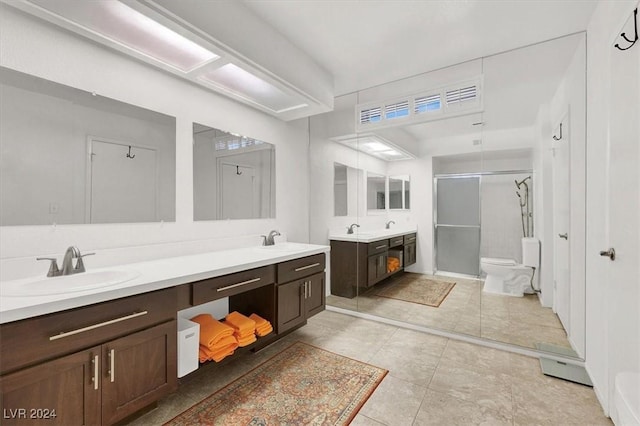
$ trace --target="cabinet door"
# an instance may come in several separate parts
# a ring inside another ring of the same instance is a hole
[[[372,286],[386,277],[387,273],[387,253],[385,253],[369,256],[368,261],[368,278],[367,282],[368,286]]]
[[[100,425],[101,401],[101,384],[99,371],[100,357],[100,347],[98,346],[4,376],[0,379],[2,418],[2,425],[44,424],[49,425]]]
[[[304,298],[304,291],[303,293],[305,279],[303,279],[284,284],[277,285],[277,333],[281,333],[305,322],[306,318]]]
[[[174,320],[102,345],[103,356],[102,375],[103,389],[102,393],[103,403],[102,418],[103,424],[111,424],[154,402],[177,389],[177,367],[176,363],[177,339],[177,328]]]
[[[416,263],[416,245],[415,243],[411,243],[404,246],[404,265],[405,267],[413,264]]]
[[[304,280],[307,284],[307,289],[305,303],[306,318],[313,316],[325,309],[325,273],[320,273],[307,278]]]

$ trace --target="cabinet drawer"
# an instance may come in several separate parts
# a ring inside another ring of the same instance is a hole
[[[176,291],[175,287],[51,314],[0,325],[0,374],[81,350],[153,325],[175,318],[177,310],[176,305]]]
[[[318,273],[324,271],[325,267],[325,253],[314,255],[302,258],[280,263],[277,265],[278,279],[279,284],[285,283]]]
[[[398,237],[395,237],[390,239],[389,242],[390,247],[394,247],[398,246],[403,245],[404,241],[403,235]]]
[[[196,282],[192,284],[192,302],[194,306],[200,304],[219,299],[235,295],[243,292],[274,283],[275,281],[275,265],[271,265],[227,275]]]
[[[382,253],[388,250],[389,248],[389,241],[390,240],[387,239],[383,240],[372,242],[368,244],[368,254],[370,255],[375,254]]]
[[[404,236],[404,244],[415,243],[416,241],[416,233],[412,233]]]

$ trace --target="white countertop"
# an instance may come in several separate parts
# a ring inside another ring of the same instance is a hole
[[[48,295],[26,296],[9,296],[10,289],[30,283],[46,277],[40,277],[0,282],[0,324],[125,297],[246,270],[330,251],[330,246],[286,242],[270,246],[262,246],[211,252],[194,255],[166,258],[105,268],[94,269],[87,271],[130,271],[136,273],[137,277],[119,284],[87,290]]]
[[[360,232],[356,229],[353,234],[341,233],[333,233],[329,235],[329,240],[368,243],[385,239],[418,232],[414,229],[392,229],[368,230]]]

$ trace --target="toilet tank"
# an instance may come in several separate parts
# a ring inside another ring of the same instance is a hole
[[[522,247],[522,265],[537,268],[539,267],[540,255],[540,241],[536,238],[527,237],[521,239]]]

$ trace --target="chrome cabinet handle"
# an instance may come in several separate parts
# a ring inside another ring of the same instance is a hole
[[[108,373],[110,377],[110,382],[114,383],[115,377],[115,350],[112,348],[109,352],[108,356],[109,360],[109,369]]]
[[[52,341],[70,336],[102,327],[141,316],[148,314],[148,311],[142,311],[118,318],[89,326],[67,332],[62,332],[56,335],[48,337],[51,342]]]
[[[217,288],[216,291],[219,292],[245,285],[260,281],[261,279],[260,277],[248,280],[238,283],[230,285],[223,287]]]
[[[378,250],[384,248],[388,247],[387,246],[386,243],[385,245],[381,245],[376,247],[375,249]]]
[[[94,370],[92,379],[91,380],[93,383],[94,390],[98,390],[99,388],[99,355],[95,355],[91,362],[93,365]]]
[[[311,287],[312,282],[310,281],[308,281],[309,295],[308,297],[311,298],[312,296],[312,285]]]
[[[412,237],[408,238],[408,241],[415,241],[416,239],[416,237]]]
[[[315,263],[313,264],[308,265],[301,267],[295,268],[294,271],[297,272],[301,271],[315,267],[319,266],[321,264],[319,263]]]
[[[563,239],[568,240],[568,233],[563,233],[565,234],[558,234],[558,238],[559,237]]]
[[[600,251],[600,256],[607,257],[609,257],[611,261],[614,261],[615,259],[615,249],[613,248],[608,249],[610,250],[604,251]]]

